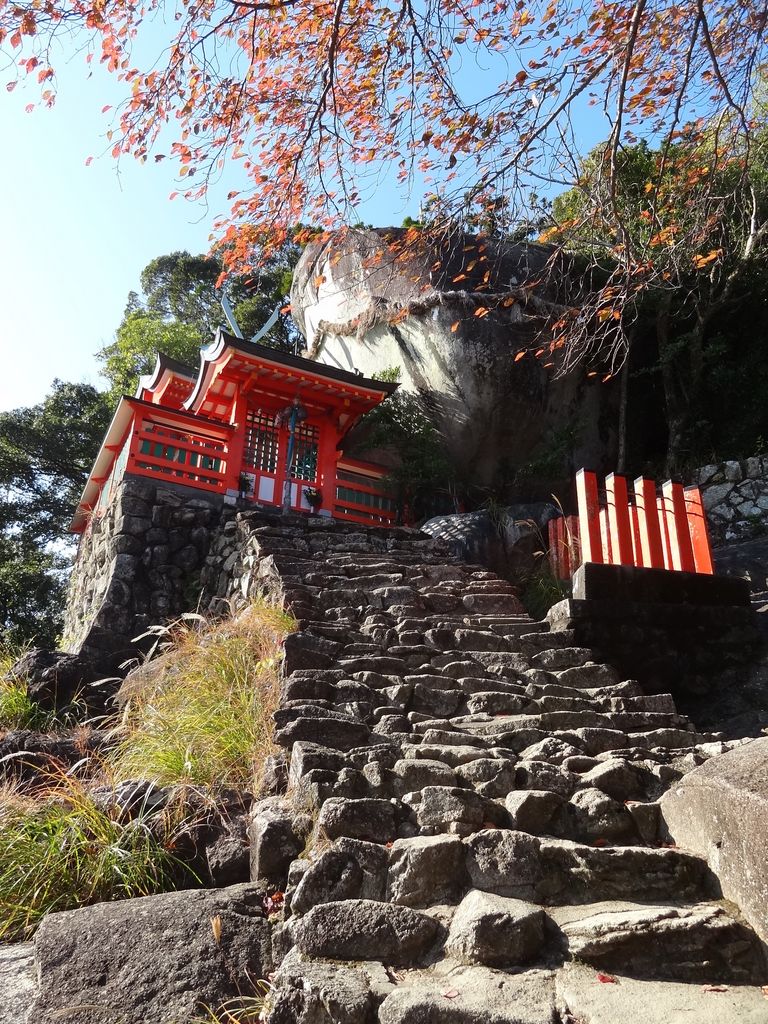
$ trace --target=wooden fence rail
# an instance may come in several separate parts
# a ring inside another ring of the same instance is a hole
[[[711,575],[714,571],[706,518],[699,489],[671,481],[664,482],[659,495],[655,481],[645,478],[636,479],[631,488],[625,477],[612,474],[606,477],[601,491],[596,473],[581,469],[576,476],[578,516],[561,516],[549,522],[550,565],[557,578],[568,579],[583,561],[698,573]]]

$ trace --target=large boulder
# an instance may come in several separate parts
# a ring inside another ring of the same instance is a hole
[[[616,443],[609,410],[614,388],[596,386],[579,373],[555,380],[533,353],[515,362],[517,352],[535,348],[547,333],[547,320],[560,314],[564,302],[577,302],[576,284],[562,265],[550,269],[551,249],[532,243],[509,243],[457,233],[444,242],[428,241],[425,235],[394,228],[374,230],[346,229],[307,246],[295,270],[291,298],[293,315],[307,342],[310,356],[325,364],[370,375],[392,366],[400,367],[402,387],[425,396],[460,474],[478,485],[489,485],[514,467],[530,464],[538,446],[546,442],[548,463],[537,476],[568,477],[574,464],[600,465]]]
[[[548,521],[560,514],[553,504],[546,502],[534,502],[527,504],[516,504],[502,508],[495,515],[485,509],[474,512],[433,517],[421,526],[422,531],[448,544],[451,551],[468,562],[481,564],[507,579],[518,581],[540,566],[540,555],[547,548],[546,534]]]
[[[114,664],[108,660],[91,658],[87,655],[33,648],[24,654],[10,669],[9,676],[26,683],[28,696],[45,711],[60,711],[78,700],[91,712],[103,712],[107,702],[118,689],[119,678],[102,678],[114,669]]]
[[[68,1024],[104,1024],[118,1020],[123,1024],[189,1024],[201,1016],[204,1005],[214,1008],[251,990],[252,980],[263,979],[272,968],[269,926],[261,908],[261,892],[247,883],[218,890],[190,890],[110,903],[48,915],[34,936],[40,990],[28,1017],[33,1021],[67,1020]]]
[[[28,942],[9,945],[0,945],[0,1024],[16,1024],[27,1019],[27,1013],[36,993],[36,978],[32,945]]]
[[[704,858],[719,880],[725,897],[736,903],[764,942],[768,942],[768,859],[766,855],[766,837],[768,833],[768,736],[745,744],[709,760],[688,774],[661,799],[661,812],[671,837],[676,844]]]

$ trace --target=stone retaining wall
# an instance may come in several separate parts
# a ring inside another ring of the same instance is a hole
[[[702,467],[694,476],[693,482],[699,485],[708,519],[713,545],[746,539],[768,531],[768,456],[756,456],[740,461],[727,461]]]
[[[137,652],[132,640],[150,626],[198,607],[200,571],[224,509],[220,497],[137,477],[125,477],[112,503],[101,516],[94,517],[83,535],[71,577],[65,619],[63,646],[70,651],[118,658]]]

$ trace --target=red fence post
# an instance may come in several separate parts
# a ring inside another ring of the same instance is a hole
[[[696,485],[685,489],[684,496],[695,569],[696,573],[714,575],[714,568],[706,517],[702,502],[700,490]]]
[[[571,571],[574,572],[582,563],[580,539],[580,525],[578,516],[571,515],[566,518],[568,533],[568,541]]]
[[[649,568],[665,568],[665,556],[660,524],[655,481],[641,477],[634,480],[634,487],[638,524],[639,542],[641,557],[636,564]]]
[[[669,570],[673,569],[670,537],[668,520],[666,513],[666,502],[664,497],[659,497],[656,499],[663,552],[663,568]]]
[[[580,533],[583,562],[595,562],[600,563],[604,562],[601,538],[597,482],[596,473],[582,469],[576,474],[576,486]]]
[[[611,560],[614,564],[627,565],[633,565],[632,539],[629,513],[627,483],[624,477],[611,473],[605,479],[608,521],[611,546]]]
[[[665,499],[666,513],[671,553],[672,568],[679,571],[694,572],[695,568],[693,552],[689,530],[684,492],[682,484],[668,481],[663,486],[663,494]]]

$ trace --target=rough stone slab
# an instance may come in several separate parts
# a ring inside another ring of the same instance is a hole
[[[701,984],[638,980],[616,975],[614,983],[600,983],[595,970],[585,965],[567,964],[557,975],[555,984],[558,1009],[580,1024],[689,1024],[764,1024],[768,1018],[768,1002],[758,987],[742,986],[729,986],[725,992],[707,992]]]
[[[325,801],[318,818],[318,825],[331,840],[342,836],[379,843],[385,843],[394,839],[396,835],[396,825],[395,808],[391,801],[369,798],[354,799],[332,798]]]
[[[468,882],[463,844],[457,836],[442,835],[431,837],[420,837],[396,840],[389,852],[388,897],[392,902],[411,907],[423,907],[453,900],[466,889]]]
[[[551,972],[534,970],[511,975],[478,966],[454,968],[441,974],[431,975],[425,972],[415,976],[411,984],[400,985],[379,1007],[379,1024],[561,1024],[554,1003],[554,980]]]
[[[452,920],[446,945],[447,952],[453,957],[465,963],[478,963],[493,967],[513,966],[528,962],[537,956],[544,942],[544,913],[540,908],[526,902],[473,890],[460,903]]]
[[[317,906],[292,926],[293,939],[300,952],[309,956],[345,960],[377,960],[390,964],[412,963],[424,955],[436,939],[439,925],[433,918],[407,907],[367,900],[345,900]]]
[[[265,1024],[371,1024],[375,1019],[374,1001],[368,980],[364,972],[358,969],[331,963],[313,961],[302,956],[294,949],[288,953],[273,980],[275,994],[270,1001],[271,1008]]]
[[[18,1024],[26,1020],[27,1012],[35,996],[37,987],[33,944],[29,943],[0,946],[0,1024]]]
[[[768,943],[768,857],[765,852],[768,833],[768,737],[735,748],[708,761],[685,776],[678,785],[668,791],[660,802],[661,813],[674,842],[705,859],[720,882],[725,896],[737,904],[763,940]]]
[[[214,1007],[249,990],[250,979],[264,978],[271,968],[270,930],[261,908],[261,894],[256,887],[245,884],[218,890],[190,890],[104,904],[47,915],[36,934],[34,946],[41,987],[28,1018],[40,1024],[60,1019],[72,1024],[169,1024],[187,1024],[199,1016],[202,1004]],[[221,930],[219,942],[215,939],[211,921],[218,917]]]
[[[729,915],[723,906],[713,903],[691,905],[653,905],[630,903],[599,903],[577,908],[565,908],[550,912],[566,939],[568,952],[573,959],[607,971],[618,970],[633,977],[709,983],[764,984],[768,979],[768,974],[756,936],[746,926]]]

